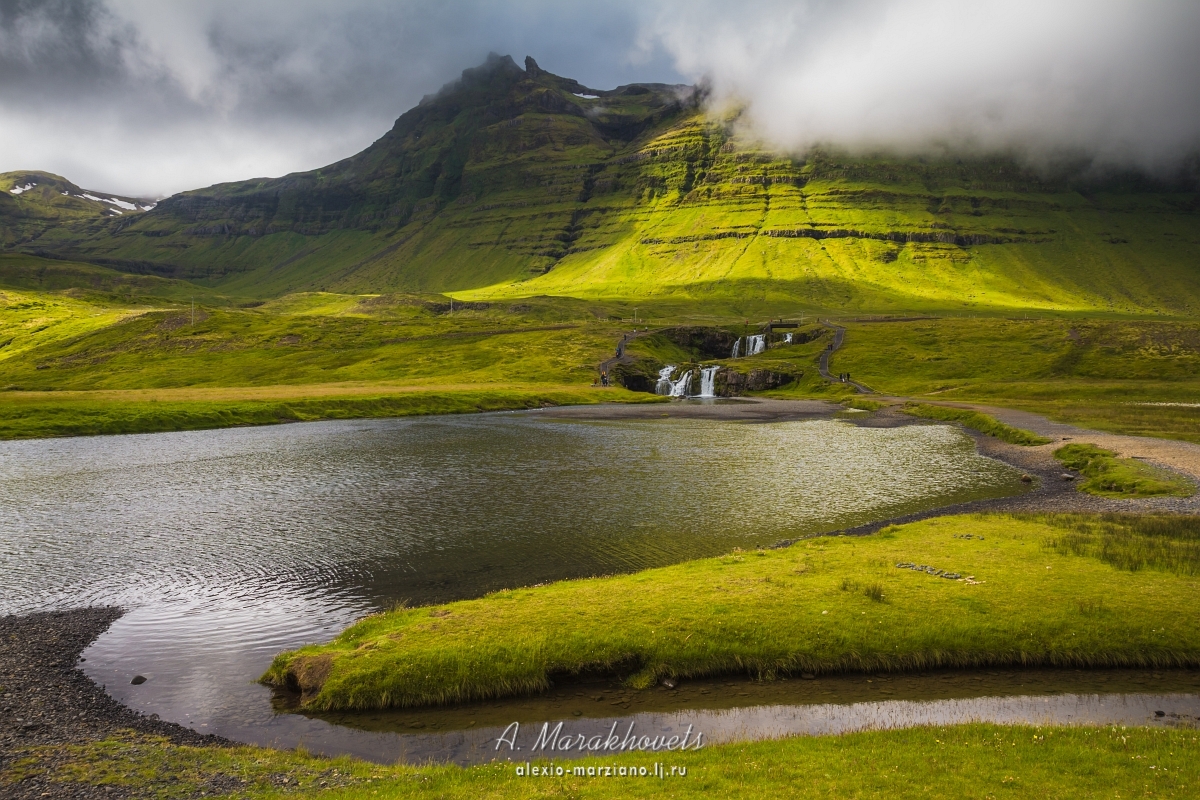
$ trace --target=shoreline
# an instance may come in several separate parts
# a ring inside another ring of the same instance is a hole
[[[77,668],[81,653],[124,612],[116,607],[89,607],[71,610],[0,616],[0,774],[8,770],[16,761],[27,756],[26,748],[94,743],[126,730],[149,736],[164,737],[172,744],[223,748],[237,743],[214,735],[198,733],[183,726],[141,714],[117,701]],[[55,760],[38,764],[46,772],[4,786],[5,797],[16,799],[63,796],[64,785],[46,779],[53,771]],[[140,794],[122,786],[99,786],[71,784],[70,797],[134,798]]]

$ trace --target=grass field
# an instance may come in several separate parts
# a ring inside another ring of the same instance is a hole
[[[831,371],[848,371],[881,393],[939,401],[973,401],[1040,412],[1062,421],[1113,432],[1200,441],[1200,324],[1193,321],[1072,317],[1018,319],[982,316],[975,318],[951,317],[903,322],[845,322],[848,329],[843,348],[832,358]]]
[[[320,419],[494,410],[547,405],[655,400],[617,388],[593,389],[598,364],[611,353],[627,323],[620,322],[621,307],[566,299],[532,298],[519,303],[462,304],[440,295],[381,295],[295,294],[269,301],[237,304],[202,296],[196,305],[173,298],[121,292],[121,284],[106,283],[98,290],[46,289],[64,274],[78,282],[98,276],[106,282],[117,272],[16,257],[26,271],[10,281],[34,288],[0,288],[0,438],[159,431]],[[177,289],[176,282],[146,278],[150,290]]]
[[[291,387],[264,387],[273,399],[254,399],[254,393],[223,389],[211,392],[195,390],[35,393],[15,393],[0,404],[0,438],[15,439],[66,436],[123,434],[203,429],[322,420],[469,413],[610,402],[654,402],[661,399],[615,387],[601,389],[576,386],[430,386],[408,387],[322,385]],[[161,400],[157,396],[186,397],[191,399]]]
[[[346,294],[306,291],[263,301],[232,298],[187,283],[26,256],[0,255],[0,436],[59,435],[72,430],[159,430],[356,414],[355,403],[323,401],[327,412],[314,407],[315,395],[370,391],[382,396],[423,388],[524,393],[517,405],[531,402],[529,392],[588,388],[636,313],[639,327],[710,326],[745,335],[792,306],[789,301],[660,299],[652,301],[542,297],[466,302],[431,294]],[[1200,440],[1200,322],[1089,316],[1023,319],[978,316],[883,322],[847,321],[845,346],[832,357],[831,370],[849,372],[881,393],[929,401],[973,401],[1043,412],[1055,418],[1109,431]],[[808,321],[796,334],[809,341],[770,349],[754,358],[700,358],[743,371],[763,369],[801,376],[797,381],[767,396],[849,400],[853,388],[821,379],[815,364],[831,333]],[[280,386],[280,396],[308,407],[289,410],[280,406],[203,404],[145,407],[132,395],[119,406],[99,397],[89,406],[78,392],[263,387]],[[659,362],[688,364],[699,357],[656,334],[634,340],[628,350],[650,369]],[[385,412],[380,405],[355,401],[363,416]],[[65,423],[76,408],[88,418],[75,427]]]
[[[93,786],[138,790],[138,796],[168,800],[202,795],[248,798],[313,797],[347,800],[399,798],[664,797],[684,798],[790,796],[842,798],[987,797],[1101,798],[1143,796],[1193,798],[1200,781],[1200,744],[1195,730],[968,725],[712,746],[684,753],[637,754],[556,762],[568,775],[517,777],[515,765],[502,763],[468,768],[449,766],[380,766],[346,758],[332,759],[250,747],[226,748],[179,747],[152,738],[128,736],[79,747],[32,748],[26,758],[0,771],[0,785],[42,772],[53,762],[53,781],[64,789]],[[686,770],[687,775],[664,778],[627,775],[644,767],[652,776],[655,761]],[[597,769],[613,768],[613,775],[596,774]]]
[[[540,691],[557,675],[597,670],[615,671],[634,687],[652,686],[661,678],[740,673],[763,677],[796,672],[818,673],[1006,664],[1089,665],[1200,665],[1200,620],[1179,613],[1198,589],[1193,577],[1176,562],[1146,564],[1151,569],[1123,570],[1085,551],[1053,548],[1073,519],[960,516],[890,527],[873,536],[806,539],[786,549],[732,554],[624,576],[562,582],[439,606],[400,610],[368,617],[327,643],[279,655],[263,680],[301,690],[308,709],[362,709],[447,703]],[[1195,520],[1181,516],[1166,526],[1174,540],[1192,542],[1200,533]],[[1129,518],[1127,543],[1140,541],[1143,518]],[[1103,597],[1104,614],[1092,614],[1085,602]]]

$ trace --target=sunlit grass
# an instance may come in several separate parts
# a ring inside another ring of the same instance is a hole
[[[265,678],[303,691],[309,708],[360,709],[445,703],[541,691],[557,675],[604,669],[624,676],[632,687],[650,686],[661,678],[737,673],[766,677],[787,673],[917,669],[1012,664],[1094,666],[1200,664],[1200,619],[1177,611],[1188,604],[1196,588],[1187,573],[1117,569],[1089,550],[1045,549],[1065,534],[1057,518],[1021,519],[1004,516],[960,516],[893,526],[874,536],[806,539],[786,549],[731,554],[623,576],[561,582],[541,587],[498,592],[479,599],[379,614],[359,622],[327,645],[305,647],[277,658]],[[1108,615],[1081,617],[1076,600],[1093,595],[1102,586]],[[952,574],[951,579],[897,567],[898,563],[924,565]],[[1078,526],[1077,516],[1061,524]],[[1129,537],[1145,536],[1133,527]]]
[[[1200,400],[1200,322],[1064,318],[1015,319],[994,317],[948,318],[921,321],[848,324],[844,347],[834,355],[831,371],[848,371],[881,393],[949,401],[970,401],[1044,413],[1055,419],[1113,432],[1184,439],[1200,443],[1200,407],[1187,406]]]
[[[1047,542],[1052,549],[1097,558],[1120,569],[1134,571],[1149,569],[1184,575],[1200,575],[1200,518],[1186,516],[1131,515],[1079,516],[1061,515],[1050,518],[1059,532]]]

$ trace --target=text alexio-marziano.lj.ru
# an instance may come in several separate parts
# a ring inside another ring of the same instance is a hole
[[[544,722],[527,752],[531,754],[557,753],[592,754],[627,752],[650,752],[696,750],[703,748],[703,733],[697,732],[693,735],[693,726],[689,725],[683,735],[659,735],[654,737],[639,735],[634,732],[635,722],[631,721],[623,734],[618,733],[616,721],[607,734],[564,733],[562,721],[553,728]],[[686,767],[667,767],[657,762],[651,767],[639,766],[575,766],[535,765],[528,763],[516,766],[516,774],[520,777],[530,776],[633,777],[650,777],[687,776]],[[513,721],[496,741],[495,751],[507,744],[509,752],[526,750],[518,742],[520,735],[520,724]]]

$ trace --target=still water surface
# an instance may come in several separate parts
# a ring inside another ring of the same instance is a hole
[[[950,426],[863,428],[832,420],[754,424],[707,420],[552,421],[530,413],[322,423],[228,430],[0,443],[0,614],[93,604],[120,604],[130,611],[87,651],[85,669],[120,699],[146,712],[247,741],[365,753],[379,750],[360,738],[380,735],[271,711],[269,692],[253,682],[279,650],[330,638],[355,618],[398,601],[428,603],[561,578],[643,569],[953,503],[1020,493],[1019,472],[976,454],[971,440]],[[150,679],[139,687],[128,685],[135,673]]]

